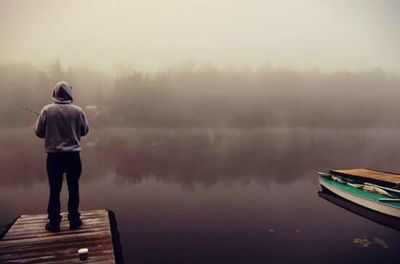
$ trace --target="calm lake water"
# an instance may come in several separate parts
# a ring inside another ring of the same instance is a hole
[[[318,196],[317,172],[338,168],[366,167],[391,171],[400,171],[400,130],[388,129],[333,129],[272,128],[247,130],[215,129],[141,129],[122,128],[118,129],[93,129],[83,141],[82,157],[84,169],[81,178],[81,209],[109,208],[115,212],[121,238],[122,248],[126,263],[363,263],[398,263],[400,259],[400,232],[371,221],[326,201]],[[0,164],[1,168],[0,187],[0,224],[4,225],[21,213],[44,213],[47,205],[48,191],[43,142],[35,137],[31,129],[1,129],[0,134]],[[63,186],[63,210],[66,210],[66,184]]]

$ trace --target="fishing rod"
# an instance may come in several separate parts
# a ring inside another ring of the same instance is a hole
[[[36,115],[37,116],[41,115],[40,114],[39,112],[35,111],[24,106],[20,106],[20,108],[26,111]]]

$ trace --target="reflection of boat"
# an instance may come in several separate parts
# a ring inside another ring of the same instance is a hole
[[[348,170],[332,171],[329,173],[319,173],[319,182],[323,189],[332,193],[351,202],[380,213],[394,217],[396,217],[400,222],[400,190],[395,188],[400,182],[400,175],[381,172],[363,169],[355,169],[353,170]]]
[[[318,191],[318,195],[322,198],[337,205],[342,208],[375,222],[383,225],[387,227],[395,229],[400,231],[400,220],[396,217],[386,215],[366,208],[344,199],[336,195],[328,190],[323,188],[323,191]]]

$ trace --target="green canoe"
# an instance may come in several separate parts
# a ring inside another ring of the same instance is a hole
[[[390,195],[385,195],[381,193],[369,191],[364,190],[362,187],[353,187],[358,184],[354,184],[347,182],[345,178],[338,178],[328,173],[319,173],[319,182],[323,189],[325,189],[349,201],[362,206],[381,213],[392,216],[400,218],[400,191],[388,192]],[[388,188],[384,189],[392,190]],[[374,185],[378,187],[380,186]]]

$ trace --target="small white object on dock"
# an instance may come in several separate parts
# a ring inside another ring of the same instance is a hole
[[[89,252],[88,248],[80,248],[78,251],[78,253],[80,260],[86,260],[88,258],[88,254]]]

